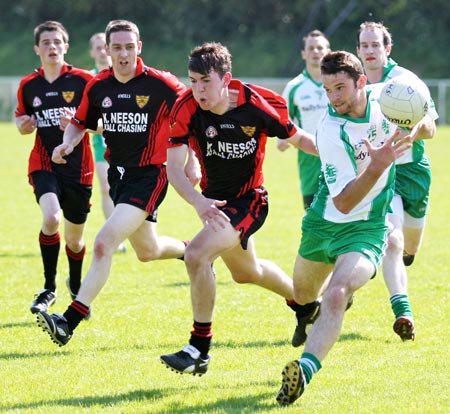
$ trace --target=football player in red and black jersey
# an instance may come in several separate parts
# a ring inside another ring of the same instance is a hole
[[[34,31],[35,53],[40,57],[41,65],[36,71],[21,80],[17,95],[18,105],[15,112],[17,128],[21,134],[30,134],[35,132],[35,142],[29,158],[28,176],[43,217],[39,240],[44,269],[45,282],[43,290],[37,293],[30,309],[32,313],[46,311],[56,301],[56,278],[60,239],[59,226],[64,215],[64,228],[65,248],[69,263],[69,275],[67,285],[72,296],[76,295],[81,284],[82,265],[85,252],[84,229],[90,207],[93,173],[93,162],[88,133],[82,133],[79,145],[74,152],[67,157],[67,167],[51,161],[53,149],[62,143],[63,131],[70,118],[80,104],[83,92],[87,83],[93,76],[89,71],[75,68],[64,61],[69,47],[69,37],[66,29],[60,22],[48,21],[37,26]]]
[[[109,163],[108,178],[111,196],[116,207],[96,236],[93,260],[76,298],[63,315],[56,314],[50,315],[45,312],[38,313],[38,325],[48,332],[53,340],[61,346],[66,344],[72,336],[74,330],[89,311],[89,307],[108,279],[113,255],[120,243],[128,238],[139,260],[144,262],[159,259],[184,258],[185,242],[170,237],[158,235],[156,227],[158,207],[165,197],[168,186],[165,163],[167,152],[170,110],[178,97],[186,88],[173,74],[146,66],[139,56],[142,46],[137,25],[125,20],[114,20],[107,25],[105,33],[108,53],[111,57],[112,67],[101,71],[86,87],[81,104],[65,131],[63,143],[54,149],[52,159],[63,168],[71,154],[77,150],[84,132],[95,127],[101,118],[103,126],[103,134],[107,148],[105,156]],[[198,163],[194,157],[187,163],[186,170],[191,181],[197,183],[199,175]]]
[[[256,257],[253,234],[262,226],[268,213],[268,196],[263,184],[262,168],[267,137],[275,136],[286,140],[307,152],[317,154],[313,136],[296,127],[289,119],[286,102],[281,96],[270,90],[233,80],[231,74],[231,57],[226,47],[218,43],[206,43],[191,52],[188,69],[191,88],[179,98],[171,113],[171,127],[167,166],[169,180],[180,195],[195,208],[204,226],[186,247],[185,262],[190,279],[194,321],[189,343],[179,352],[161,356],[162,362],[177,372],[201,375],[207,371],[212,333],[212,321],[215,297],[215,278],[211,263],[220,256],[230,271],[234,280],[239,283],[252,283],[270,290],[285,298],[294,311],[299,305],[293,301],[293,281],[276,264]],[[201,166],[201,194],[184,176],[184,164],[189,148],[193,148]]]

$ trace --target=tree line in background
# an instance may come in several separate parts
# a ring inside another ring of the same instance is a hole
[[[228,46],[233,56],[233,74],[237,77],[291,77],[297,74],[303,67],[299,54],[304,34],[313,29],[320,29],[328,35],[333,49],[343,49],[355,53],[357,29],[362,22],[368,20],[383,21],[393,34],[394,46],[392,57],[398,62],[424,78],[450,78],[450,61],[446,53],[450,40],[450,2],[446,0],[312,0],[229,0],[222,2],[214,0],[124,0],[79,0],[71,2],[64,0],[16,0],[7,8],[3,8],[0,23],[0,76],[23,76],[39,66],[39,61],[33,51],[33,27],[46,20],[59,20],[66,26],[70,35],[70,48],[66,60],[73,65],[86,68],[92,68],[92,61],[88,53],[88,41],[92,33],[104,30],[109,20],[122,18],[134,21],[140,28],[143,45],[142,57],[148,65],[171,71],[181,77],[186,76],[187,55],[193,47],[205,41],[219,41]]]

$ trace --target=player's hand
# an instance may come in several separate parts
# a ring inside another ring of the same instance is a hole
[[[277,144],[276,144],[278,151],[279,149],[282,153],[283,152],[288,149],[289,149],[290,145],[287,141],[283,140],[278,138],[277,140]]]
[[[36,128],[37,127],[37,123],[36,119],[34,115],[28,116],[30,115],[23,115],[16,122],[20,133],[23,135],[32,133]]]
[[[410,134],[400,138],[401,132],[397,131],[392,137],[387,140],[379,147],[374,147],[366,138],[364,141],[369,153],[371,165],[379,171],[383,171],[390,166],[393,162],[407,151],[412,145],[412,138]]]
[[[230,222],[229,217],[222,211],[218,207],[224,206],[226,204],[226,200],[216,200],[204,197],[194,205],[200,218],[204,226],[210,226],[214,231],[218,231],[222,228],[225,228],[226,224]]]
[[[72,145],[65,143],[64,143],[54,148],[52,155],[52,161],[57,164],[65,164],[68,162],[63,158],[73,152],[74,147]]]
[[[65,115],[60,117],[60,128],[63,132],[67,126],[74,115],[74,112],[69,109],[70,108],[64,107],[64,109]]]

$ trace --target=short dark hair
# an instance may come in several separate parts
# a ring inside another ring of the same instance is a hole
[[[325,34],[321,31],[316,29],[307,33],[303,38],[303,49],[305,48],[306,42],[309,37],[315,37],[313,38],[322,37],[326,40],[328,48],[330,48],[330,44],[329,40]]]
[[[221,78],[223,77],[226,72],[231,72],[232,68],[232,57],[227,47],[217,42],[208,42],[194,48],[189,55],[188,70],[204,75],[208,75],[213,70],[217,72]]]
[[[47,21],[42,23],[35,27],[34,32],[34,42],[36,46],[39,46],[40,38],[41,34],[46,31],[55,31],[61,33],[63,37],[64,43],[69,43],[69,37],[67,29],[58,21]]]
[[[138,41],[140,40],[140,35],[139,30],[136,24],[130,21],[126,20],[113,20],[108,23],[105,30],[106,42],[109,46],[111,33],[120,32],[122,31],[135,33]]]
[[[383,35],[383,43],[385,47],[389,46],[393,46],[393,43],[392,36],[387,27],[381,22],[366,21],[366,22],[361,23],[357,33],[357,46],[359,49],[360,45],[360,35],[362,31],[370,29],[372,30],[377,29],[381,30],[381,31]]]
[[[332,75],[337,74],[341,72],[347,73],[355,82],[355,84],[364,73],[362,65],[360,61],[356,56],[351,53],[344,51],[335,51],[327,54],[322,58],[320,66],[322,75]]]
[[[92,48],[96,39],[102,39],[105,43],[106,41],[105,33],[103,32],[96,32],[98,33],[94,33],[89,40],[89,44],[90,48]]]

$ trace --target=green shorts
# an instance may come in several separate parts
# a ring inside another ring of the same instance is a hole
[[[104,157],[104,152],[105,154],[106,147],[103,136],[100,134],[93,134],[92,137],[92,142],[94,153],[94,161],[97,162],[107,162]]]
[[[302,237],[298,253],[303,257],[308,260],[332,264],[336,262],[337,257],[345,253],[354,252],[359,252],[363,254],[374,264],[375,268],[379,266],[386,247],[387,231],[386,219],[382,217],[366,221],[362,220],[348,223],[334,223],[324,219],[311,209],[308,209],[302,221]]]
[[[418,218],[422,218],[427,214],[429,203],[429,193],[431,182],[431,171],[429,161],[427,157],[423,157],[419,162],[414,162],[402,164],[396,166],[395,188],[395,193],[399,195],[403,201],[404,211],[408,213],[411,217]]]
[[[308,154],[298,149],[297,159],[298,171],[300,179],[300,186],[301,194],[307,196],[313,196],[316,192],[318,188],[319,184],[319,176],[321,172],[321,166],[320,157]]]

